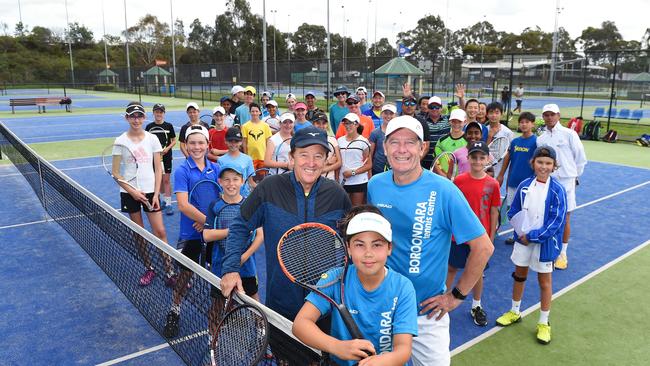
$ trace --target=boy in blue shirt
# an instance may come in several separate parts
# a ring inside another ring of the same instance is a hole
[[[250,194],[250,190],[256,186],[256,182],[253,180],[252,175],[255,170],[252,158],[240,150],[243,142],[243,136],[239,127],[232,127],[227,130],[225,138],[228,149],[228,152],[220,157],[217,162],[221,168],[222,167],[227,165],[236,166],[244,177],[249,177],[247,184],[243,184],[241,188],[241,193],[245,198]]]
[[[346,305],[365,339],[352,339],[338,311],[333,312],[331,304],[325,299],[314,293],[309,294],[304,305],[294,320],[293,333],[307,345],[330,353],[338,365],[352,365],[357,364],[361,366],[369,364],[402,365],[407,363],[411,354],[412,337],[417,335],[417,312],[415,292],[413,285],[408,279],[386,266],[386,260],[392,249],[392,234],[390,223],[383,217],[378,209],[372,206],[359,206],[352,209],[342,224],[342,230],[346,235],[346,241],[353,264],[349,266],[345,282],[346,294]],[[320,330],[316,324],[317,319],[332,313],[332,321],[331,336]],[[325,293],[336,301],[340,301],[340,282],[324,289]]]
[[[503,186],[504,176],[507,170],[508,172],[506,197],[502,212],[507,212],[513,201],[517,187],[524,180],[534,175],[530,162],[537,146],[536,139],[536,135],[532,132],[535,125],[535,116],[529,112],[522,112],[518,118],[518,125],[522,135],[512,140],[507,153],[504,158],[502,168],[499,174],[496,178],[500,186]],[[514,237],[506,239],[505,243],[509,245],[514,245]]]

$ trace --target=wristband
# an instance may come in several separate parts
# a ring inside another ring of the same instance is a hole
[[[451,292],[452,296],[457,299],[461,300],[465,300],[467,296],[468,295],[463,295],[457,287],[454,287]]]

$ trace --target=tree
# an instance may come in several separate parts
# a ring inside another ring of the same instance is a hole
[[[444,40],[446,32],[452,33],[447,30],[443,21],[439,16],[429,15],[418,20],[418,23],[415,29],[405,32],[398,33],[398,39],[406,46],[412,49],[415,56],[425,58],[432,59],[436,54],[441,53],[444,49]]]
[[[88,47],[92,47],[95,43],[93,37],[93,32],[84,26],[79,24],[78,21],[74,23],[70,23],[68,28],[65,33],[66,37],[66,41],[70,41],[74,47],[81,48]]]
[[[169,33],[169,26],[165,23],[161,23],[156,16],[148,14],[143,17],[133,26],[127,29],[128,36],[132,44],[133,51],[143,65],[150,65],[154,63],[163,44],[165,36]]]
[[[295,58],[302,59],[320,59],[325,58],[327,35],[325,27],[318,25],[311,25],[304,22],[291,36],[291,41],[294,45],[294,52]]]
[[[369,51],[371,56],[375,56],[375,52],[377,57],[392,57],[396,54],[396,50],[387,38],[381,38],[378,42],[372,45],[371,46]]]
[[[29,27],[21,22],[19,22],[15,25],[15,29],[14,33],[15,37],[22,37],[26,35],[29,31],[28,28]]]
[[[611,51],[621,49],[621,46],[625,43],[614,22],[608,21],[604,21],[599,28],[589,27],[583,30],[580,36],[576,41],[576,43],[580,44],[585,52],[595,59],[604,62],[613,62],[614,54],[610,52],[601,52],[604,51]]]

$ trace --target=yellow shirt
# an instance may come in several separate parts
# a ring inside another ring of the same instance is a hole
[[[243,138],[246,139],[247,145],[247,154],[254,160],[264,160],[267,140],[273,135],[268,124],[262,121],[255,123],[249,121],[242,125],[242,130],[241,130]]]

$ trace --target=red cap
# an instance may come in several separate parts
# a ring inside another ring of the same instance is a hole
[[[302,102],[299,102],[295,104],[293,108],[294,110],[301,109],[301,108],[307,110],[307,108],[306,104]]]

